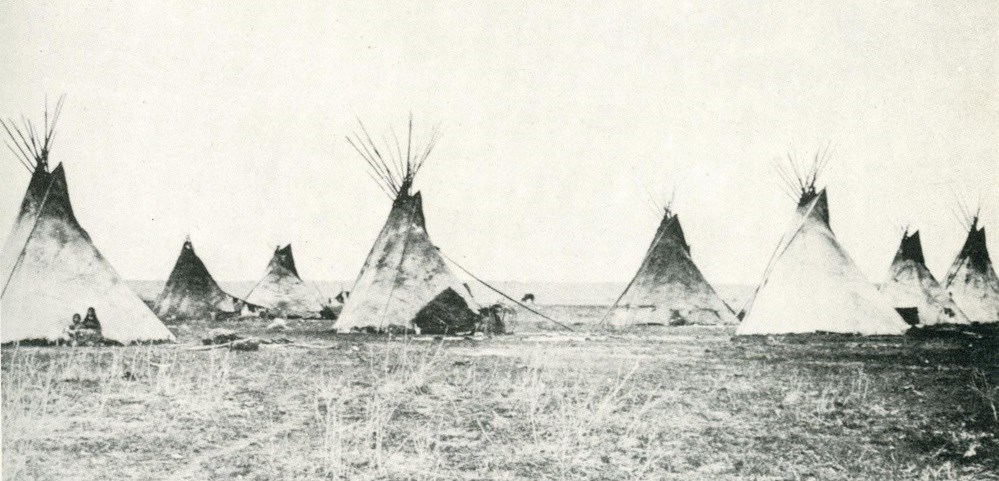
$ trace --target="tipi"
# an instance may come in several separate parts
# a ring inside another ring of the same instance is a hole
[[[390,213],[365,262],[335,326],[338,332],[364,331],[375,332],[410,331],[427,334],[448,334],[472,331],[479,319],[479,308],[467,287],[459,281],[445,263],[441,254],[432,243],[426,230],[421,194],[412,192],[414,178],[432,151],[436,142],[436,131],[422,149],[414,150],[411,118],[405,151],[397,140],[394,146],[377,147],[361,124],[361,133],[348,140],[370,167],[373,180],[393,199]]]
[[[605,317],[613,327],[622,327],[636,325],[735,324],[739,321],[732,310],[717,294],[701,273],[693,261],[679,218],[672,210],[670,204],[665,207],[664,216],[643,261],[636,274]]]
[[[970,321],[984,323],[999,322],[999,280],[991,262],[986,242],[985,228],[977,226],[979,218],[977,212],[971,219],[968,235],[962,248],[948,271],[945,283],[945,287]]]
[[[12,122],[2,124],[16,147],[11,149],[32,175],[18,216],[3,249],[0,271],[2,286],[0,297],[0,342],[29,341],[55,341],[63,338],[74,314],[82,314],[92,307],[99,318],[103,339],[124,343],[173,340],[174,336],[126,284],[93,245],[89,236],[75,218],[70,202],[65,172],[61,164],[50,172],[48,161],[54,130],[62,105],[61,98],[50,120],[46,111],[43,134],[39,136],[31,123],[25,121],[22,129]]]
[[[817,177],[828,160],[828,148],[825,155],[816,155],[810,170],[803,175],[795,175],[800,196],[793,221],[777,247],[761,282],[743,313],[743,319],[736,331],[739,335],[826,332],[897,335],[905,332],[908,326],[880,292],[865,277],[837,240],[830,227],[829,205],[826,190],[816,191],[815,184]],[[794,172],[802,172],[792,161]]]
[[[892,305],[905,317],[914,310],[915,316],[906,319],[909,323],[923,325],[948,324],[968,324],[968,320],[946,291],[936,280],[926,266],[918,230],[910,234],[907,229],[903,234],[899,248],[889,269],[887,280],[880,287],[881,292],[886,295]]]
[[[246,297],[246,301],[251,304],[268,308],[273,314],[296,318],[319,318],[323,308],[323,299],[317,288],[308,286],[300,277],[295,264],[291,244],[282,247],[276,247],[273,255],[267,266],[264,277],[258,282]]]
[[[180,253],[164,289],[156,300],[154,311],[160,318],[165,320],[206,318],[215,319],[216,315],[250,315],[256,311],[256,307],[223,291],[211,275],[202,261],[196,253],[189,236],[185,239]]]

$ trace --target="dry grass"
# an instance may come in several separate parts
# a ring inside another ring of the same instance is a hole
[[[978,340],[964,337],[884,339],[830,336],[732,339],[730,329],[666,328],[635,334],[532,334],[484,340],[443,341],[330,335],[322,323],[292,320],[292,331],[282,335],[337,347],[326,351],[274,346],[257,352],[185,351],[190,344],[117,348],[12,348],[3,350],[3,479],[616,479],[999,479],[999,424],[992,415],[997,398],[997,337],[992,333]],[[208,326],[193,325],[177,332],[189,343]],[[262,333],[262,325],[239,325],[244,332]]]

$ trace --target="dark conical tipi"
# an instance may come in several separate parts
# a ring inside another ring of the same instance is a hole
[[[919,231],[915,231],[910,235],[907,230],[903,235],[899,248],[889,269],[888,277],[879,289],[885,294],[891,304],[900,312],[904,313],[911,309],[915,309],[915,320],[921,325],[950,324],[967,324],[968,320],[941,285],[936,280],[926,266],[920,239]]]
[[[217,314],[248,315],[254,311],[256,307],[223,291],[194,250],[189,236],[184,242],[180,253],[164,289],[156,300],[153,311],[163,320],[215,318]]]
[[[2,290],[0,297],[0,342],[29,341],[55,341],[63,338],[75,314],[84,314],[92,306],[100,322],[102,335],[105,339],[122,343],[172,340],[174,336],[125,283],[95,247],[86,231],[79,225],[71,206],[65,172],[61,164],[49,173],[48,157],[53,131],[61,106],[61,99],[50,120],[46,114],[44,137],[36,135],[29,124],[20,129],[12,123],[3,125],[20,152],[19,159],[33,174],[18,216],[4,247],[0,263]]]
[[[982,323],[999,322],[999,280],[992,264],[987,247],[985,229],[978,226],[978,214],[971,217],[966,241],[949,269],[944,286],[970,321]]]
[[[770,260],[761,282],[743,312],[743,319],[736,332],[740,335],[827,332],[898,335],[904,333],[909,327],[874,285],[868,281],[838,241],[830,226],[828,198],[825,189],[816,192],[815,181],[828,158],[817,156],[806,177],[796,176],[798,184],[790,187],[801,191],[794,218]],[[795,172],[802,172],[797,166],[791,165]]]
[[[720,298],[703,276],[693,261],[678,217],[667,205],[663,218],[643,261],[636,274],[612,307],[608,318],[611,325],[618,327],[637,325],[734,324],[738,322],[730,307]]]
[[[273,314],[296,318],[318,318],[323,308],[323,300],[320,292],[316,287],[307,285],[300,277],[294,261],[291,245],[289,244],[284,247],[276,247],[273,255],[267,266],[264,277],[259,281],[246,297],[246,301],[251,304],[269,309]]]
[[[378,149],[363,129],[364,135],[349,140],[371,168],[376,181],[393,199],[391,211],[368,256],[338,319],[335,327],[339,332],[362,331],[380,332],[393,331],[412,331],[428,334],[449,334],[472,331],[478,319],[478,307],[467,288],[456,278],[431,240],[426,230],[421,194],[412,192],[413,180],[434,147],[436,135],[417,153],[412,150],[412,120],[410,120],[408,146],[397,145]]]

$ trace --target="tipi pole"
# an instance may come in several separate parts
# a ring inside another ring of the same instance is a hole
[[[23,259],[28,245],[37,227],[44,208],[47,202],[53,183],[55,182],[54,179],[50,178],[45,194],[39,204],[32,228],[25,240],[17,259],[12,267],[9,275],[4,284],[3,289],[0,293],[0,299],[4,295],[18,267]]]
[[[568,326],[525,305],[476,276],[461,265],[442,252],[439,247],[434,246],[436,250],[440,253],[442,257],[450,262],[477,281],[500,295],[532,313],[550,321],[559,326],[567,330],[575,332],[575,330]]]
[[[598,325],[603,325],[606,321],[610,315],[612,311],[616,308],[625,295],[627,294],[634,283],[638,276],[637,277],[637,273],[629,282],[626,287],[617,298],[614,302],[605,313],[605,314],[601,319]],[[644,260],[642,266],[644,266],[645,264]],[[640,266],[639,273],[641,270]]]
[[[244,298],[244,299],[249,298],[249,297],[259,286],[267,276],[267,275],[266,271],[265,274],[251,289]]]
[[[748,315],[747,309],[751,303],[755,301],[755,298],[759,291],[767,281],[772,270],[774,262],[778,257],[782,256],[787,249],[800,232],[817,204],[818,196],[809,208],[802,216],[802,220],[794,232],[788,239],[786,243],[779,243],[769,260],[760,283],[758,284],[751,297],[745,302],[740,310],[744,315]]]

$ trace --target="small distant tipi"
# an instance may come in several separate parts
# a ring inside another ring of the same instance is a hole
[[[191,319],[215,319],[217,315],[251,315],[257,307],[225,292],[212,277],[205,265],[196,253],[189,236],[185,239],[180,253],[164,289],[156,300],[153,311],[163,320]]]
[[[904,333],[909,327],[878,290],[865,277],[839,243],[831,229],[827,194],[825,190],[816,191],[814,182],[828,160],[828,148],[826,154],[816,155],[810,170],[802,175],[792,160],[797,185],[792,184],[785,172],[779,173],[800,195],[795,215],[790,227],[779,243],[759,285],[743,312],[743,319],[736,332],[741,335],[825,332],[896,335]]]
[[[605,317],[613,327],[624,327],[638,325],[732,324],[738,323],[735,313],[717,294],[701,273],[693,261],[679,218],[672,210],[671,203],[666,206],[663,218],[641,265],[636,274]]]
[[[62,105],[61,98],[50,119],[46,113],[42,135],[36,133],[33,125],[26,121],[20,128],[13,121],[2,124],[16,148],[11,149],[32,176],[18,216],[3,248],[0,270],[2,292],[0,296],[0,342],[29,341],[55,341],[63,338],[75,314],[84,315],[89,308],[93,308],[99,321],[103,339],[124,343],[173,340],[174,336],[126,284],[94,246],[87,232],[79,225],[71,206],[65,172],[62,163],[50,172],[48,161],[54,130]]]
[[[907,229],[903,234],[899,248],[891,264],[887,278],[880,288],[881,292],[886,295],[890,302],[909,324],[927,325],[944,324],[967,324],[969,321],[950,297],[946,290],[940,285],[926,266],[918,230],[910,234]]]
[[[954,301],[971,322],[986,323],[999,322],[999,280],[992,264],[987,247],[985,229],[978,226],[979,217],[977,213],[970,220],[966,241],[949,269],[944,286],[952,296]]]
[[[246,297],[246,301],[251,304],[268,308],[272,314],[295,318],[316,318],[320,317],[324,304],[321,294],[316,287],[307,285],[300,277],[296,267],[290,243],[284,247],[276,247],[273,255],[267,266],[264,277],[259,281]]]
[[[412,331],[427,334],[454,334],[473,330],[479,318],[479,308],[467,287],[459,281],[445,263],[441,254],[432,243],[426,230],[421,194],[412,192],[414,178],[432,151],[436,142],[436,132],[422,149],[413,145],[412,119],[410,119],[407,143],[404,147],[397,141],[394,146],[377,147],[362,125],[360,135],[348,140],[370,167],[375,181],[392,199],[392,207],[384,226],[374,243],[335,326],[338,332],[364,331],[373,332]]]

